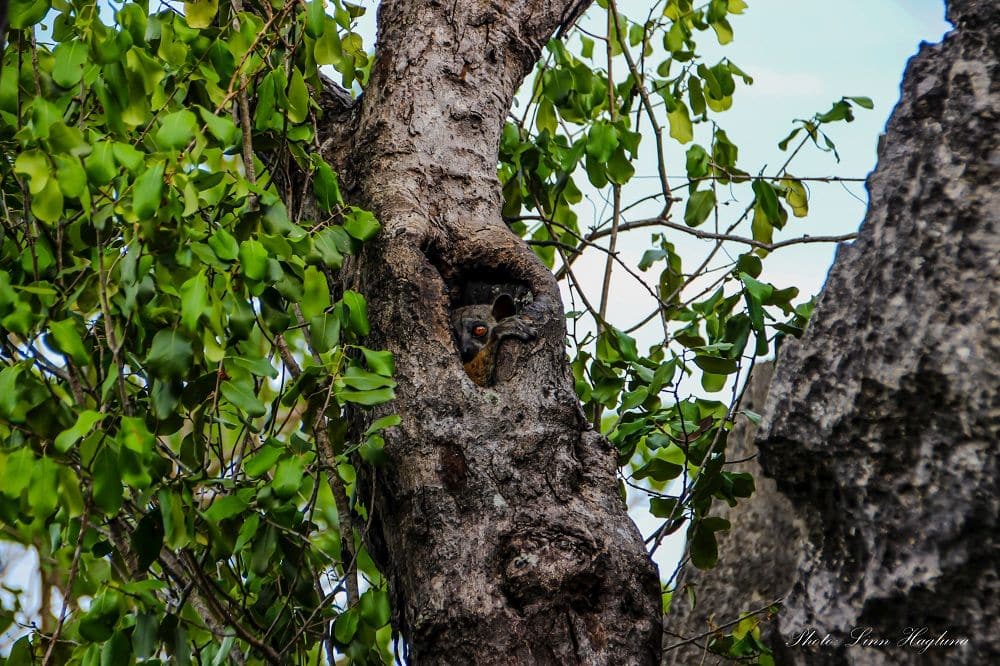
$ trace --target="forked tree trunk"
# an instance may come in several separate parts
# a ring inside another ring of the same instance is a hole
[[[515,92],[554,30],[571,22],[588,3],[575,0],[518,0],[513,2],[393,0],[380,4],[377,59],[359,109],[351,120],[354,144],[348,154],[335,155],[354,202],[372,209],[384,227],[380,237],[346,267],[349,284],[368,297],[373,345],[395,353],[398,397],[388,408],[403,419],[385,438],[389,462],[377,470],[370,501],[374,518],[366,540],[391,585],[396,625],[408,643],[412,664],[649,664],[658,661],[660,601],[657,573],[617,491],[614,456],[607,442],[590,428],[578,406],[566,361],[564,313],[554,277],[502,222],[497,167],[499,136]],[[450,328],[449,311],[469,295],[466,285],[501,284],[534,297],[523,313],[538,332],[533,342],[505,342],[494,387],[478,388],[464,372]]]
[[[754,605],[754,598],[786,597],[771,640],[779,664],[1000,664],[1000,547],[998,543],[1000,404],[1000,158],[998,151],[1000,7],[994,0],[950,0],[947,13],[955,28],[940,45],[925,45],[907,67],[900,101],[890,120],[869,187],[872,201],[858,241],[840,251],[804,338],[781,349],[757,441],[764,471],[775,480],[753,522],[735,521],[719,574],[747,565],[740,556],[759,540],[750,531],[788,535],[781,558],[752,558],[751,584],[717,598],[736,607],[699,610],[697,615],[721,618]]]

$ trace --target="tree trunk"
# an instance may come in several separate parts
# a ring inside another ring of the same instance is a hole
[[[872,200],[859,238],[853,246],[842,248],[805,336],[781,353],[757,440],[765,473],[775,478],[779,497],[768,506],[795,512],[775,519],[782,525],[801,525],[801,537],[786,547],[797,553],[782,582],[766,593],[787,596],[774,642],[778,664],[1000,664],[999,550],[997,540],[1000,488],[997,487],[1000,389],[1000,197],[998,191],[997,117],[1000,106],[997,48],[1000,33],[1000,5],[991,0],[950,1],[947,12],[955,28],[940,45],[927,46],[911,62],[868,186]],[[736,553],[747,548],[746,528],[768,531],[771,526],[733,527]],[[768,563],[761,565],[761,580],[782,581]],[[801,645],[803,633],[828,644]],[[946,632],[943,644],[922,645]]]
[[[565,320],[556,282],[528,247],[502,224],[497,167],[499,136],[516,90],[553,31],[573,21],[588,3],[568,0],[523,0],[508,2],[394,0],[381,3],[376,64],[356,115],[353,148],[338,160],[353,202],[371,209],[383,225],[381,236],[345,267],[349,284],[367,297],[372,327],[371,345],[394,352],[398,385],[395,401],[386,408],[403,418],[386,436],[387,463],[357,485],[374,488],[366,500],[374,516],[365,541],[389,582],[394,604],[394,625],[407,641],[411,663],[650,664],[658,660],[660,600],[657,573],[618,493],[613,451],[582,417],[565,358]],[[451,330],[449,310],[469,303],[473,288],[513,290],[530,302],[521,313],[537,333],[530,342],[510,341],[502,345],[495,386],[479,387],[465,374]]]

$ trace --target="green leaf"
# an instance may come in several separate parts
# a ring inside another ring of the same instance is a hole
[[[153,452],[155,439],[148,429],[143,418],[139,417],[122,416],[121,421],[120,430],[118,439],[125,448],[143,456],[147,456]]]
[[[761,179],[754,179],[752,183],[752,189],[756,196],[756,202],[761,208],[769,223],[780,228],[781,221],[778,210],[778,202],[777,195],[773,187],[768,183]]]
[[[664,35],[664,46],[668,52],[674,52],[680,51],[684,48],[684,44],[686,37],[683,27],[682,21],[678,20],[674,20],[669,30]]]
[[[679,100],[675,109],[668,113],[668,120],[670,128],[669,132],[670,136],[682,144],[689,142],[693,139],[693,128],[686,105]]]
[[[360,617],[356,608],[351,608],[337,616],[334,625],[334,634],[337,641],[342,644],[349,644],[355,635],[358,625]]]
[[[686,172],[689,178],[694,179],[702,177],[708,174],[710,162],[709,156],[707,152],[702,146],[695,144],[688,149],[686,155]]]
[[[14,163],[14,172],[29,176],[29,191],[33,196],[42,192],[50,179],[51,167],[49,161],[44,153],[38,150],[30,150],[19,153]]]
[[[392,414],[378,419],[369,426],[365,432],[365,435],[370,435],[397,425],[401,423],[401,417],[397,414]]]
[[[24,446],[8,454],[0,453],[0,477],[0,494],[15,499],[19,497],[30,484],[33,468],[36,462],[35,456],[29,447]]]
[[[132,649],[130,634],[123,631],[116,631],[106,643],[102,646],[101,653],[101,666],[118,666],[131,663]]]
[[[218,523],[222,521],[236,516],[244,512],[249,504],[248,497],[243,493],[233,495],[227,495],[217,499],[212,504],[203,514],[206,519],[214,523]],[[252,489],[246,489],[253,493]]]
[[[716,33],[719,44],[724,45],[729,44],[733,38],[733,30],[728,20],[724,18],[721,18],[712,22],[711,26]]]
[[[241,356],[237,356],[230,359],[232,365],[246,370],[252,374],[261,377],[268,377],[275,380],[278,376],[278,372],[265,357]]]
[[[716,517],[707,517],[694,525],[692,534],[690,536],[690,551],[692,563],[698,568],[704,570],[713,568],[718,560],[718,547],[715,532],[728,530],[730,526],[729,521]]]
[[[637,362],[639,358],[635,339],[617,328],[611,327],[611,330],[615,338],[616,348],[624,359],[631,362]]]
[[[341,320],[335,313],[323,313],[311,319],[310,324],[310,337],[314,349],[317,353],[322,354],[328,351],[337,345],[340,341]]]
[[[90,154],[84,160],[85,170],[92,184],[99,186],[109,183],[114,177],[116,173],[112,142],[108,141],[103,141],[96,144]]]
[[[234,545],[234,552],[242,551],[255,535],[259,527],[260,518],[258,513],[251,513],[241,527]]]
[[[338,33],[337,25],[333,20],[327,17],[324,22],[326,25],[323,35],[317,38],[314,51],[314,55],[317,65],[332,65],[337,66],[344,57],[342,43]]]
[[[340,390],[336,391],[336,395],[339,401],[347,403],[353,403],[366,406],[372,406],[385,403],[394,399],[395,395],[392,388],[381,388],[379,389],[363,391],[346,390]]]
[[[221,390],[222,396],[232,404],[252,418],[257,418],[265,415],[267,411],[266,406],[252,393],[244,387],[228,381],[224,381],[221,385]]]
[[[200,116],[210,132],[220,143],[224,147],[233,146],[237,144],[240,134],[240,130],[230,118],[217,116],[206,108],[202,107],[198,107]]]
[[[301,123],[308,117],[309,103],[309,94],[307,89],[301,72],[297,69],[293,69],[287,95],[288,99],[288,118],[294,123]]]
[[[239,250],[239,256],[242,272],[249,278],[255,280],[262,280],[265,276],[267,272],[267,262],[268,256],[267,251],[261,242],[252,239],[241,242]]]
[[[344,203],[340,192],[338,178],[330,166],[320,157],[320,156],[313,154],[314,167],[313,190],[321,209],[325,212],[331,212],[335,206],[340,206]]]
[[[72,359],[75,364],[82,366],[87,365],[91,362],[89,354],[84,344],[75,319],[68,319],[50,323],[50,332],[54,348]]]
[[[193,348],[191,342],[175,330],[162,329],[155,334],[145,364],[155,377],[166,379],[183,377],[190,369],[193,359]]]
[[[761,274],[762,270],[762,263],[760,258],[754,254],[743,254],[738,257],[736,267],[739,272],[746,273],[755,278]]]
[[[606,165],[606,171],[608,176],[611,181],[619,185],[623,185],[629,181],[636,172],[631,160],[626,156],[623,146],[619,146],[608,161]]]
[[[359,606],[361,616],[369,626],[376,628],[382,627],[388,623],[390,618],[390,607],[388,595],[385,591],[377,588],[371,588],[361,596]]]
[[[590,157],[599,162],[607,162],[619,144],[619,139],[617,130],[611,125],[602,121],[598,121],[592,126],[588,134],[586,149],[586,154]]]
[[[674,513],[677,506],[677,498],[673,497],[651,497],[649,504],[651,513],[657,517],[667,519],[675,517]]]
[[[63,193],[57,180],[50,178],[41,192],[37,193],[31,200],[31,209],[33,214],[40,220],[50,223],[56,223],[62,218],[64,203]]]
[[[184,3],[184,12],[188,25],[193,28],[197,28],[201,29],[211,27],[212,22],[218,11],[218,0],[191,0]]]
[[[708,372],[721,375],[732,374],[738,370],[737,360],[733,359],[716,357],[704,355],[699,355],[695,357],[694,361],[697,366]]]
[[[136,216],[142,219],[149,219],[160,209],[164,183],[164,175],[165,165],[161,161],[149,168],[135,180],[133,192],[133,210]]]
[[[151,613],[140,613],[136,615],[135,627],[132,637],[132,644],[133,650],[137,658],[141,660],[147,659],[153,655],[156,643],[156,636],[159,625],[158,619],[156,615]]]
[[[685,208],[684,219],[685,223],[691,227],[695,227],[705,222],[716,206],[716,198],[714,190],[702,190],[697,191],[690,195]]]
[[[187,523],[184,503],[178,495],[165,488],[156,495],[159,499],[164,532],[164,545],[173,550],[180,549],[187,545],[190,540],[187,528]]]
[[[816,120],[821,123],[828,123],[843,120],[850,122],[854,119],[852,107],[846,101],[842,100],[833,104],[830,110],[822,114],[816,115]]]
[[[351,366],[346,369],[340,380],[348,388],[365,391],[385,387],[395,387],[395,382],[390,378],[369,372],[356,366]]]
[[[700,116],[706,113],[706,101],[701,83],[693,74],[689,77],[688,90],[688,96],[691,112],[696,116]]]
[[[57,436],[54,442],[56,450],[61,453],[66,453],[82,438],[90,432],[94,425],[103,419],[104,415],[98,412],[91,410],[85,410],[79,414],[74,425]]]
[[[256,478],[261,476],[274,467],[284,450],[276,440],[269,440],[269,442],[256,453],[248,457],[244,460],[243,467],[245,473],[252,478]]]
[[[316,39],[324,35],[326,14],[323,0],[313,0],[308,3],[305,19],[306,34],[311,38]]]
[[[362,209],[352,206],[347,214],[345,214],[343,223],[344,229],[350,236],[362,242],[367,241],[374,237],[379,231],[381,227],[379,223],[371,213]]]
[[[186,281],[181,287],[181,321],[184,327],[193,332],[197,332],[198,322],[202,315],[207,313],[209,287],[207,278],[203,269],[196,275]]]
[[[787,149],[788,145],[792,139],[794,139],[797,134],[802,131],[803,128],[801,126],[794,129],[782,140],[778,144],[779,149],[783,151]]]
[[[112,515],[118,512],[122,506],[123,496],[123,488],[118,457],[109,446],[102,446],[95,459],[92,466],[93,482],[93,497],[95,505],[107,515]]]
[[[31,642],[32,634],[26,634],[14,642],[5,661],[5,666],[33,666],[36,662],[34,654],[34,649]]]
[[[649,390],[645,387],[639,387],[639,388],[624,395],[619,411],[623,412],[634,408],[646,401],[649,396]]]
[[[224,228],[218,228],[208,240],[208,244],[219,259],[228,262],[234,261],[238,257],[240,248],[235,238]]]
[[[52,80],[60,86],[67,89],[76,86],[82,78],[84,65],[88,62],[88,49],[85,43],[75,41],[65,42],[58,45],[53,52],[54,62],[52,73]]]
[[[718,560],[718,547],[716,538],[714,532],[706,530],[696,530],[690,542],[689,546],[692,564],[699,569],[706,570],[713,568]]]
[[[808,194],[801,180],[790,178],[785,178],[779,182],[785,189],[785,198],[793,213],[797,217],[805,217],[808,213]]]
[[[394,360],[392,352],[388,351],[375,351],[362,347],[361,350],[368,366],[372,371],[387,377],[391,377],[395,372]]]
[[[303,479],[304,467],[302,459],[296,456],[283,459],[279,462],[275,470],[274,478],[271,485],[276,496],[283,499],[288,499],[295,495],[299,489]]]
[[[87,187],[87,175],[83,167],[78,158],[74,157],[65,157],[56,155],[55,160],[57,167],[57,179],[62,193],[66,196],[76,198],[83,194]]]
[[[546,97],[539,100],[535,123],[536,128],[539,132],[548,131],[550,135],[555,135],[558,125],[554,107],[551,101]]]
[[[763,283],[758,281],[749,275],[741,272],[740,279],[745,286],[747,291],[752,295],[754,299],[760,302],[764,302],[770,298],[773,292],[773,286],[769,284]]]
[[[54,513],[58,505],[60,495],[58,491],[60,466],[51,458],[45,456],[36,461],[31,474],[31,481],[28,491],[28,500],[32,514],[36,520],[45,520]]]
[[[358,292],[351,290],[346,290],[341,300],[348,309],[348,319],[352,330],[359,336],[367,336],[370,332],[370,327],[367,315],[367,305],[363,296]]]
[[[726,380],[726,375],[717,374],[709,372],[703,372],[701,376],[701,384],[703,389],[707,392],[711,393],[720,391],[724,388]]]
[[[51,6],[51,0],[11,0],[8,9],[8,24],[10,28],[17,29],[29,28],[43,19],[48,12]]]
[[[307,320],[311,320],[325,311],[331,304],[331,298],[326,275],[313,266],[308,266],[305,271],[303,279],[303,297],[301,303],[302,315]]]
[[[155,136],[156,143],[162,150],[178,150],[183,148],[195,138],[197,131],[197,120],[193,112],[186,110],[182,110],[163,116],[160,127]]]
[[[80,620],[78,631],[81,636],[91,642],[100,643],[106,641],[113,635],[115,626],[121,613],[121,599],[119,594],[113,590],[105,589],[95,597],[88,611]]]
[[[870,110],[874,108],[874,104],[870,97],[856,96],[850,96],[846,98],[854,102],[858,105],[866,109]]]
[[[661,482],[665,482],[673,479],[679,476],[684,469],[681,465],[675,464],[659,458],[654,458],[634,472],[634,479],[652,478],[656,481]]]

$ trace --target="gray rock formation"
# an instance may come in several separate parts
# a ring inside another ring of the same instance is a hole
[[[750,508],[732,511],[733,529],[720,545],[720,566],[708,574],[686,574],[686,582],[699,582],[700,606],[693,612],[680,603],[667,628],[690,637],[770,599],[785,597],[785,608],[765,634],[779,664],[1000,664],[1000,618],[997,529],[1000,500],[997,463],[1000,438],[1000,202],[997,140],[1000,91],[997,60],[1000,2],[968,0],[948,2],[948,17],[956,27],[939,45],[924,45],[908,66],[899,103],[880,147],[878,165],[868,182],[872,201],[858,241],[841,249],[804,339],[784,345],[771,386],[757,440],[764,474]],[[738,434],[733,433],[729,458],[740,457]],[[691,653],[679,649],[676,663],[691,663]]]
[[[782,351],[758,437],[762,465],[807,528],[778,627],[779,664],[1000,664],[1000,606],[998,602],[998,442],[1000,435],[1000,260],[997,124],[1000,107],[997,55],[1000,7],[996,1],[950,1],[947,15],[956,27],[939,46],[924,45],[906,70],[901,101],[892,116],[868,185],[872,201],[858,241],[841,249],[805,337]],[[784,645],[808,631],[832,638],[829,646]],[[918,641],[938,638],[945,632],[945,639],[967,639],[968,643],[925,646]]]

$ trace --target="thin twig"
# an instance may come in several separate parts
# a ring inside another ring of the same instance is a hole
[[[42,666],[49,666],[53,657],[55,647],[61,634],[67,614],[69,600],[71,596],[72,588],[78,572],[83,540],[86,534],[89,523],[89,516],[91,505],[92,493],[88,492],[87,500],[84,505],[79,531],[68,576],[59,619],[54,632],[51,638],[42,662]]]

